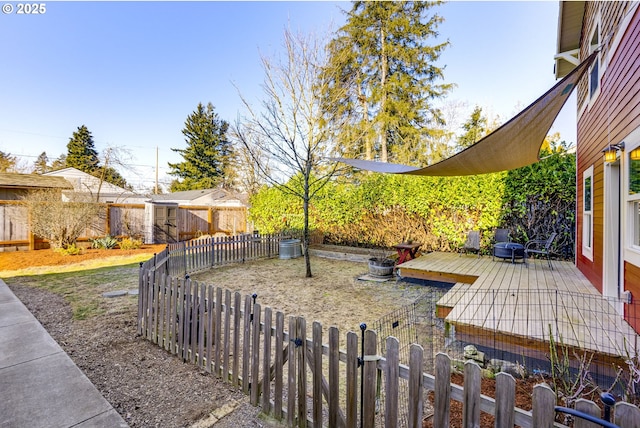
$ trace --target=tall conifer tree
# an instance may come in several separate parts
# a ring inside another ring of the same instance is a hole
[[[66,167],[72,167],[85,172],[91,174],[95,171],[99,164],[98,154],[95,148],[93,138],[91,133],[85,125],[81,125],[73,134],[67,146]]]
[[[426,44],[428,40],[437,36],[436,28],[444,19],[436,14],[428,15],[428,10],[441,2],[386,1],[382,2],[356,1],[348,15],[347,23],[339,29],[336,36],[329,45],[328,75],[337,75],[328,92],[338,91],[346,93],[340,104],[342,108],[337,114],[349,118],[349,125],[336,130],[336,139],[344,154],[385,161],[422,162],[414,156],[423,150],[432,124],[443,122],[442,114],[433,104],[434,99],[444,96],[451,88],[451,84],[437,83],[443,76],[443,69],[435,65],[442,51],[448,46],[448,42],[431,45]],[[326,115],[329,123],[336,119],[336,113]],[[326,106],[327,111],[332,112],[335,106]],[[336,99],[328,94],[325,99]]]
[[[206,107],[199,103],[195,111],[188,116],[185,122],[185,126],[182,132],[188,147],[184,149],[171,148],[183,157],[184,161],[177,163],[168,163],[171,169],[170,174],[180,178],[171,183],[171,191],[191,190],[211,188],[223,183],[225,175],[229,170],[229,166],[233,153],[231,144],[227,138],[228,123],[219,118],[212,104],[208,103]]]

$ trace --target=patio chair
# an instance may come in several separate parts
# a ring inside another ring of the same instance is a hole
[[[501,229],[499,228],[495,230],[493,243],[509,242],[511,241],[510,236],[510,230],[508,229]]]
[[[557,236],[557,233],[553,232],[547,239],[543,240],[539,239],[537,240],[532,240],[528,241],[525,245],[525,258],[527,258],[532,254],[541,256],[546,258],[549,266],[552,271],[553,269],[550,258],[550,250],[553,243]]]
[[[463,251],[466,254],[470,252],[475,252],[480,258],[480,232],[476,230],[468,231],[468,233],[465,244],[461,247],[459,255],[460,257]]]

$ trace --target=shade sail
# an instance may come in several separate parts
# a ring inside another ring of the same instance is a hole
[[[471,146],[451,157],[427,167],[417,167],[390,163],[343,158],[334,158],[334,160],[348,164],[357,168],[376,172],[387,173],[432,176],[452,176],[475,175],[510,170],[538,162],[540,149],[554,121],[580,79],[595,58],[595,52],[543,95],[513,118],[500,127]]]

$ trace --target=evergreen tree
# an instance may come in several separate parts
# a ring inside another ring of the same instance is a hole
[[[444,19],[436,14],[428,15],[429,9],[441,2],[377,2],[355,1],[346,22],[328,48],[329,61],[326,70],[328,75],[336,76],[323,99],[336,99],[328,93],[341,92],[345,93],[340,102],[341,110],[333,113],[334,106],[325,105],[329,124],[340,116],[349,118],[349,125],[336,130],[336,139],[343,153],[382,161],[423,162],[415,157],[423,148],[425,138],[434,126],[443,123],[441,112],[433,106],[432,101],[445,95],[451,88],[452,84],[438,84],[438,80],[443,78],[443,69],[434,65],[443,50],[448,46],[448,42],[432,45],[427,45],[427,40],[437,35],[436,28]]]
[[[457,144],[460,151],[472,145],[488,134],[487,118],[482,115],[482,108],[476,105],[470,117],[461,127],[466,131],[458,139]]]
[[[15,168],[17,163],[16,157],[8,153],[0,151],[0,173],[15,172]]]
[[[43,151],[38,157],[34,163],[33,169],[33,173],[38,174],[43,174],[51,170],[51,168],[49,165],[49,160],[47,154]]]
[[[66,154],[61,154],[60,156],[53,161],[51,167],[51,171],[54,171],[65,168],[67,167],[66,157],[67,158]]]
[[[98,154],[94,146],[93,138],[90,132],[85,125],[81,125],[73,134],[67,146],[66,167],[72,167],[87,173],[93,173],[99,164]]]
[[[226,135],[229,123],[219,118],[212,104],[208,103],[206,107],[199,103],[195,111],[188,116],[185,122],[185,126],[182,132],[188,147],[184,149],[178,149],[172,148],[173,151],[180,153],[185,161],[177,163],[168,163],[171,170],[169,174],[179,177],[171,183],[171,191],[191,190],[211,188],[224,182],[225,176],[228,172],[233,155],[232,147]]]

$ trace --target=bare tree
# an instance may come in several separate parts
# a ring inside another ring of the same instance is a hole
[[[272,59],[262,56],[261,60],[265,74],[263,86],[264,94],[260,110],[255,109],[246,98],[241,95],[242,100],[248,111],[247,117],[237,122],[233,130],[234,136],[247,150],[259,174],[270,184],[301,199],[304,213],[303,248],[306,264],[306,277],[312,276],[309,254],[309,202],[336,172],[336,165],[328,163],[328,157],[332,148],[329,133],[320,108],[321,94],[326,93],[326,84],[331,77],[326,75],[320,80],[321,72],[325,62],[324,47],[317,38],[290,33],[287,29],[284,33],[285,55]]]
[[[73,193],[70,201],[62,201],[60,190],[46,189],[32,192],[23,198],[29,213],[29,225],[31,232],[43,238],[48,239],[54,248],[67,248],[76,243],[78,239],[101,211],[100,205],[93,202],[85,195]]]

